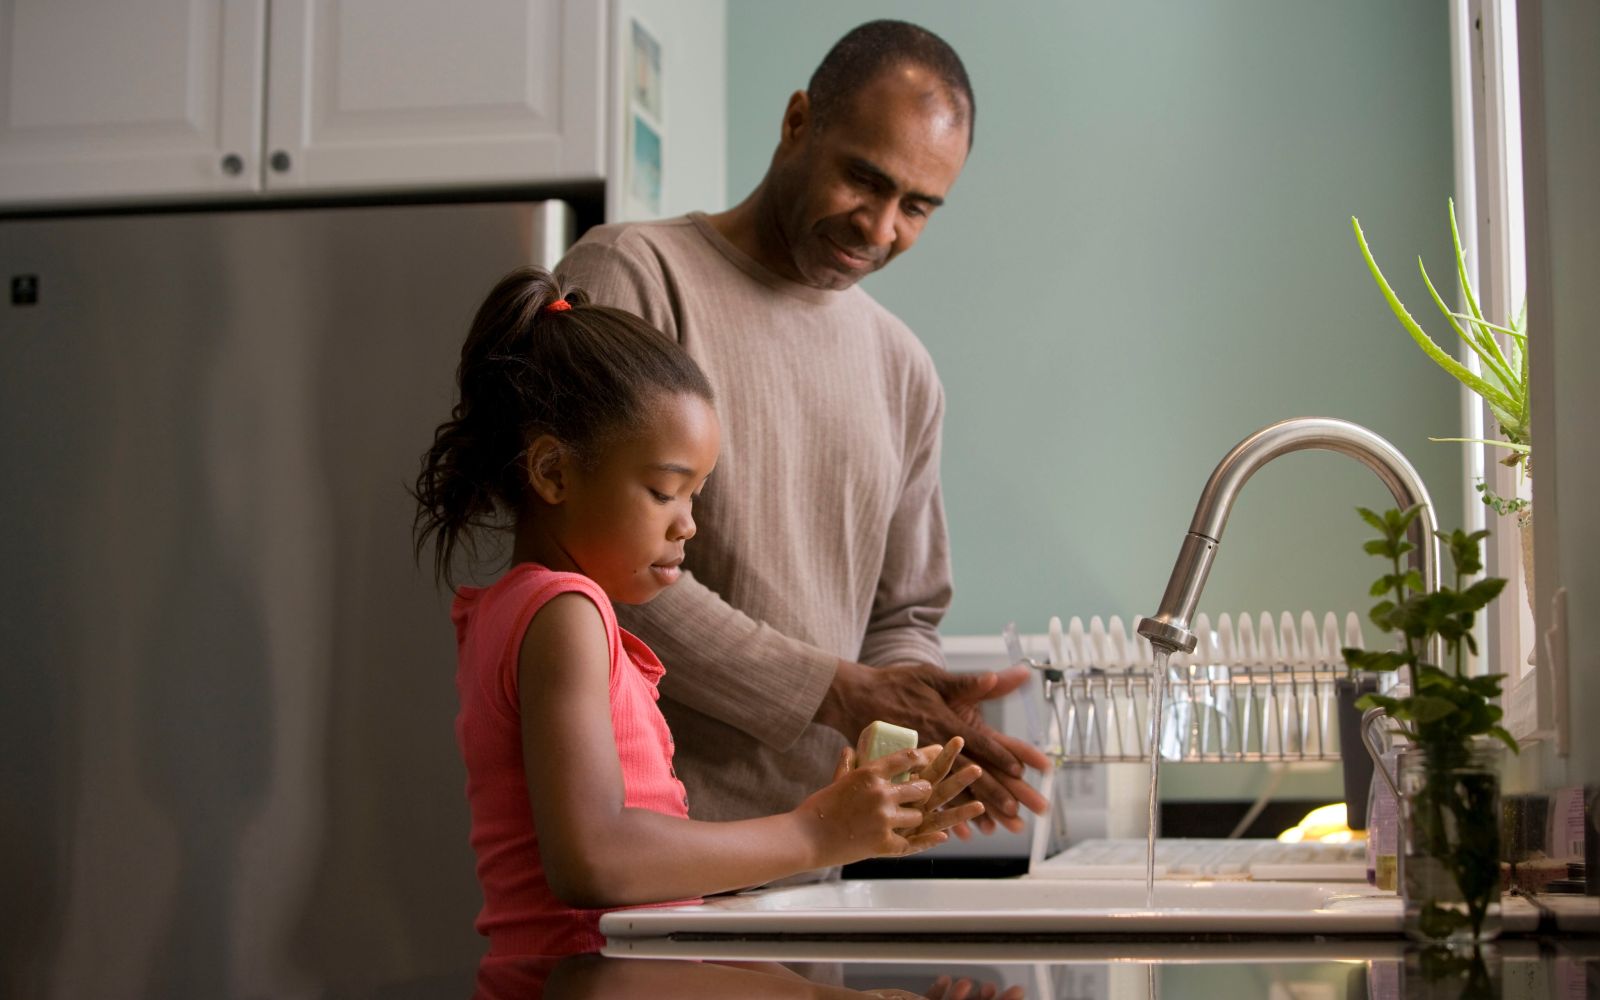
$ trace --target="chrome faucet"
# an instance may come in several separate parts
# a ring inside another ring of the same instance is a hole
[[[1243,485],[1256,471],[1280,455],[1307,449],[1333,450],[1356,458],[1378,475],[1402,509],[1421,503],[1425,507],[1409,529],[1408,537],[1415,547],[1410,554],[1411,565],[1420,571],[1426,591],[1436,589],[1438,578],[1437,520],[1427,489],[1411,464],[1392,444],[1370,430],[1350,422],[1334,418],[1300,417],[1270,425],[1245,438],[1220,461],[1205,485],[1156,615],[1142,619],[1136,631],[1156,646],[1170,652],[1192,652],[1198,640],[1189,627],[1231,509]]]

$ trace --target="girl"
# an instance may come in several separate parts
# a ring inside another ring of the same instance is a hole
[[[470,554],[479,531],[510,532],[511,568],[489,588],[460,587],[452,610],[459,650],[457,738],[467,766],[472,842],[486,902],[476,924],[495,955],[558,955],[599,949],[598,917],[605,908],[691,898],[874,856],[910,853],[944,841],[946,829],[982,812],[979,803],[940,808],[979,775],[976,765],[948,774],[960,741],[892,755],[858,768],[844,751],[833,782],[787,814],[733,822],[691,822],[683,787],[672,772],[672,738],[655,703],[663,666],[642,642],[617,627],[612,602],[644,603],[678,579],[685,545],[696,531],[691,509],[718,456],[720,430],[707,377],[677,344],[626,312],[595,305],[542,270],[527,267],[502,278],[480,307],[463,347],[453,417],[438,428],[415,487],[417,556],[432,541],[436,578],[447,579],[459,545]],[[890,777],[909,769],[916,779],[897,784]]]

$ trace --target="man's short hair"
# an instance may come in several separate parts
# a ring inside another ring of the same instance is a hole
[[[845,109],[856,94],[880,73],[897,66],[910,64],[926,68],[934,74],[946,90],[959,117],[965,117],[971,145],[975,119],[975,100],[964,65],[954,50],[940,37],[920,26],[897,20],[874,20],[852,29],[831,48],[811,77],[807,91],[814,119],[819,128],[826,128]]]

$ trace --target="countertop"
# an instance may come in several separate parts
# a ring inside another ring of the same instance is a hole
[[[1415,950],[1398,940],[1206,941],[979,943],[814,942],[788,947],[770,942],[716,942],[698,959],[610,955],[502,964],[478,979],[480,997],[526,1000],[627,996],[720,998],[773,997],[843,998],[853,996],[934,997],[950,1000],[964,994],[951,986],[965,981],[973,998],[986,986],[1003,999],[1138,1000],[1157,997],[1224,997],[1228,1000],[1341,1000],[1427,997],[1577,998],[1600,995],[1600,939],[1589,937],[1510,938],[1463,958]]]

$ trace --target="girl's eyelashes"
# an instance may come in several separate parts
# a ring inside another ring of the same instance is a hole
[[[681,494],[663,492],[648,486],[646,488],[652,497],[657,503],[664,504],[671,502]],[[699,487],[692,491],[688,496],[689,501],[699,500],[706,486],[706,482],[702,481]]]

